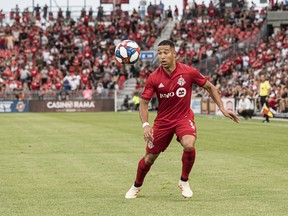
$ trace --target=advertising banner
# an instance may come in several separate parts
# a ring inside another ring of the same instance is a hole
[[[191,101],[191,109],[193,110],[194,114],[201,114],[201,98],[193,98]]]
[[[155,58],[156,54],[156,52],[154,51],[141,51],[140,55],[140,59],[146,61],[151,61]]]
[[[100,0],[100,3],[103,4],[113,4],[115,1],[115,4],[129,4],[129,0]]]
[[[208,114],[208,99],[202,99],[201,104],[201,113],[204,114]]]
[[[222,98],[222,101],[225,109],[229,110],[234,112],[235,110],[235,99],[233,98]],[[222,113],[219,109],[217,105],[216,106],[216,115],[223,115]]]
[[[28,112],[28,102],[26,101],[10,100],[12,101],[0,101],[0,113],[7,112],[11,113],[12,112]]]
[[[92,101],[55,101],[51,100],[43,101],[33,100],[29,101],[29,111],[32,112],[89,112],[110,111],[114,111],[114,99],[100,99],[102,100]]]
[[[209,114],[211,114],[215,115],[216,111],[216,106],[215,102],[211,99],[209,99]]]

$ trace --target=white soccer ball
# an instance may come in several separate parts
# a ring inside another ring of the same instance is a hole
[[[139,59],[141,50],[139,46],[135,41],[129,40],[123,40],[116,46],[115,51],[116,60],[121,64],[135,64]]]

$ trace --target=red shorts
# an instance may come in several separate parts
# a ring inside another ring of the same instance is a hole
[[[177,137],[177,141],[180,142],[183,136],[186,135],[192,135],[196,137],[196,126],[193,118],[188,118],[188,117],[181,120],[177,121],[177,123],[173,124],[168,127],[159,126],[154,124],[153,128],[154,136],[154,141],[148,141],[146,147],[146,151],[153,154],[157,154],[166,150],[166,149],[169,145],[175,133]]]

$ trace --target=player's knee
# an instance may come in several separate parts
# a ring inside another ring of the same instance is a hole
[[[145,163],[150,166],[154,163],[154,160],[148,159],[144,161],[146,162]]]
[[[144,159],[146,164],[150,166],[153,165],[153,164],[156,159],[158,155],[150,154],[146,154]]]
[[[154,163],[155,160],[151,159],[153,158],[146,157],[145,159],[145,163],[150,166]]]
[[[190,151],[194,150],[194,145],[186,145],[188,146],[183,146],[184,150],[186,151]]]
[[[193,150],[195,146],[196,138],[193,136],[186,136],[188,137],[183,137],[183,140],[182,138],[181,142],[185,151],[191,151]]]

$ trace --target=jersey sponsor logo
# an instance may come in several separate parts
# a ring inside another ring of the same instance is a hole
[[[185,88],[178,88],[176,91],[176,93],[173,92],[159,94],[160,98],[171,98],[175,96],[175,94],[177,95],[176,96],[181,98],[185,96],[187,92]]]
[[[174,96],[176,94],[173,92],[168,92],[170,93],[166,93],[160,94],[160,98],[170,98]]]
[[[181,86],[185,85],[186,82],[182,76],[181,74],[180,77],[178,80],[177,84],[179,84]]]
[[[147,144],[148,148],[150,149],[154,148],[154,145],[152,141],[149,141]]]
[[[187,91],[186,90],[185,88],[178,88],[176,92],[176,95],[181,98],[182,97],[184,97],[185,96]]]
[[[163,88],[164,87],[163,83],[160,83],[158,87],[159,88]]]

